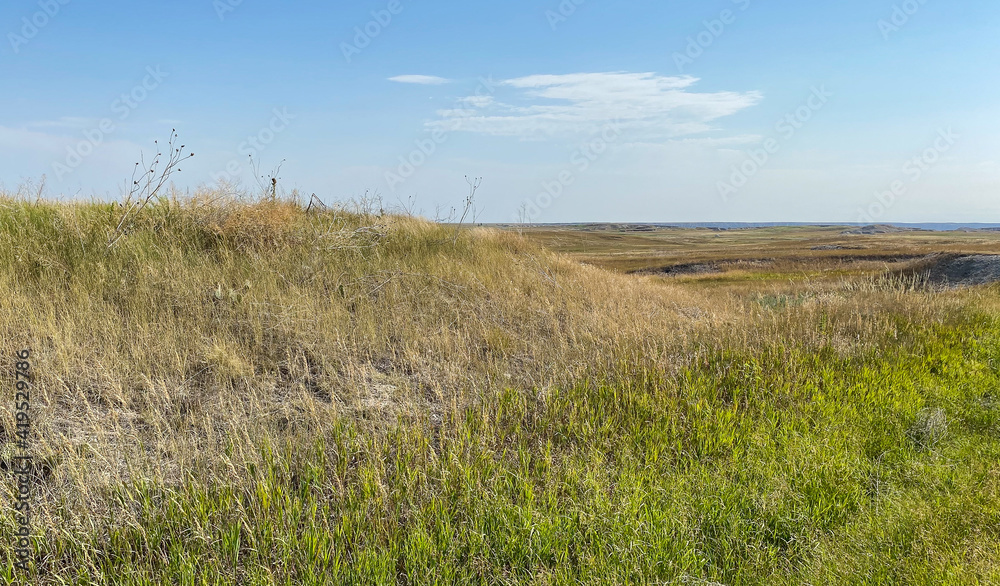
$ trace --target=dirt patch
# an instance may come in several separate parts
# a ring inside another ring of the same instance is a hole
[[[891,234],[903,232],[915,232],[919,231],[924,232],[928,230],[919,228],[894,226],[890,225],[869,225],[843,231],[842,234],[847,235],[864,235],[887,234]]]
[[[832,267],[831,263],[846,267],[861,268],[877,268],[878,264],[897,266],[888,273],[900,276],[920,276],[922,281],[934,287],[958,287],[973,286],[1000,282],[1000,255],[978,255],[937,253],[930,255],[902,254],[839,254],[809,257],[788,256],[778,259],[770,258],[748,259],[722,259],[710,261],[678,264],[658,268],[634,270],[631,274],[671,276],[692,276],[718,274],[733,271],[762,271],[781,263],[782,270],[786,270],[795,263],[808,267]]]
[[[667,275],[688,275],[711,274],[724,272],[716,264],[708,263],[693,263],[691,264],[682,264],[665,267],[658,270],[648,271],[656,274]]]
[[[854,246],[834,244],[828,244],[826,245],[820,245],[812,247],[811,250],[816,251],[844,250],[860,250],[864,248],[860,246]]]
[[[925,264],[922,268],[928,275],[929,282],[933,284],[954,287],[971,286],[988,284],[1000,281],[1000,255],[969,255],[967,256],[959,256],[937,257]]]
[[[689,263],[678,264],[655,268],[632,270],[630,274],[674,276],[716,274],[731,271],[758,271],[770,269],[781,263],[786,267],[790,264],[799,264],[805,267],[813,267],[828,266],[832,263],[854,266],[864,263],[902,263],[919,259],[924,259],[927,255],[903,254],[843,254],[841,255],[791,256],[776,258],[735,258]]]

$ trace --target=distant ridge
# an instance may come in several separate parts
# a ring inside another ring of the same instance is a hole
[[[650,222],[566,222],[564,223],[533,223],[532,226],[570,227],[583,227],[595,230],[645,231],[666,228],[732,230],[781,227],[835,227],[856,228],[877,227],[887,231],[903,231],[914,230],[970,232],[975,231],[1000,231],[1000,223],[896,223],[888,222],[876,225],[856,222],[672,222],[668,223]],[[518,224],[504,223],[490,224],[496,226],[517,226]]]
[[[909,226],[897,226],[885,224],[880,224],[876,225],[867,225],[846,230],[841,234],[850,235],[865,235],[920,231],[930,231],[929,229]]]

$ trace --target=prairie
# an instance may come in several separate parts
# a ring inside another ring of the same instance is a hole
[[[27,348],[32,356],[33,553],[31,574],[17,573],[12,543],[0,543],[5,581],[44,584],[986,584],[1000,582],[1000,309],[997,285],[941,289],[919,279],[919,261],[932,254],[995,254],[1000,235],[986,233],[910,233],[845,235],[842,228],[783,228],[724,232],[575,227],[512,229],[452,226],[355,207],[315,210],[294,199],[240,200],[205,191],[189,199],[163,197],[137,215],[122,238],[109,247],[122,214],[115,204],[43,202],[8,196],[0,200],[0,362],[13,390],[16,353]],[[12,390],[0,407],[3,466],[13,455],[14,403]],[[1,488],[9,505],[18,487],[7,473]],[[13,535],[14,521],[2,516],[3,535]]]

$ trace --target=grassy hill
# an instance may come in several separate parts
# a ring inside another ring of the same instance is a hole
[[[340,209],[318,211],[289,200],[238,202],[205,192],[190,200],[164,199],[145,209],[110,248],[122,211],[116,204],[79,204],[0,199],[0,356],[10,391],[0,409],[3,466],[14,454],[14,373],[17,351],[30,347],[35,378],[31,402],[35,462],[33,571],[17,572],[12,543],[0,543],[4,580],[44,584],[515,584],[966,584],[1000,582],[1000,311],[996,287],[934,292],[901,279],[846,273],[830,279],[742,278],[721,283],[618,273],[581,263],[513,232],[438,225],[414,218]],[[2,487],[8,504],[16,491],[16,480],[6,473]],[[651,266],[646,260],[619,263],[630,270]],[[2,516],[3,535],[14,534],[14,521]]]

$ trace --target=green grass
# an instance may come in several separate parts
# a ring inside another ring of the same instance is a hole
[[[69,569],[80,583],[412,584],[493,583],[602,584],[625,583],[822,584],[988,584],[1000,579],[996,562],[1000,537],[1000,408],[999,389],[1000,321],[969,315],[964,322],[936,328],[912,326],[903,343],[855,360],[783,346],[748,354],[737,348],[711,353],[673,379],[637,367],[620,381],[588,381],[544,394],[507,391],[432,428],[400,427],[375,440],[346,423],[319,437],[303,437],[282,446],[263,446],[263,465],[246,471],[250,481],[238,490],[191,470],[181,487],[140,482],[119,487],[111,498],[137,515],[129,524],[94,532],[80,543],[48,538],[39,552],[42,572]],[[914,440],[922,410],[940,408],[947,416],[947,434],[932,450]]]

